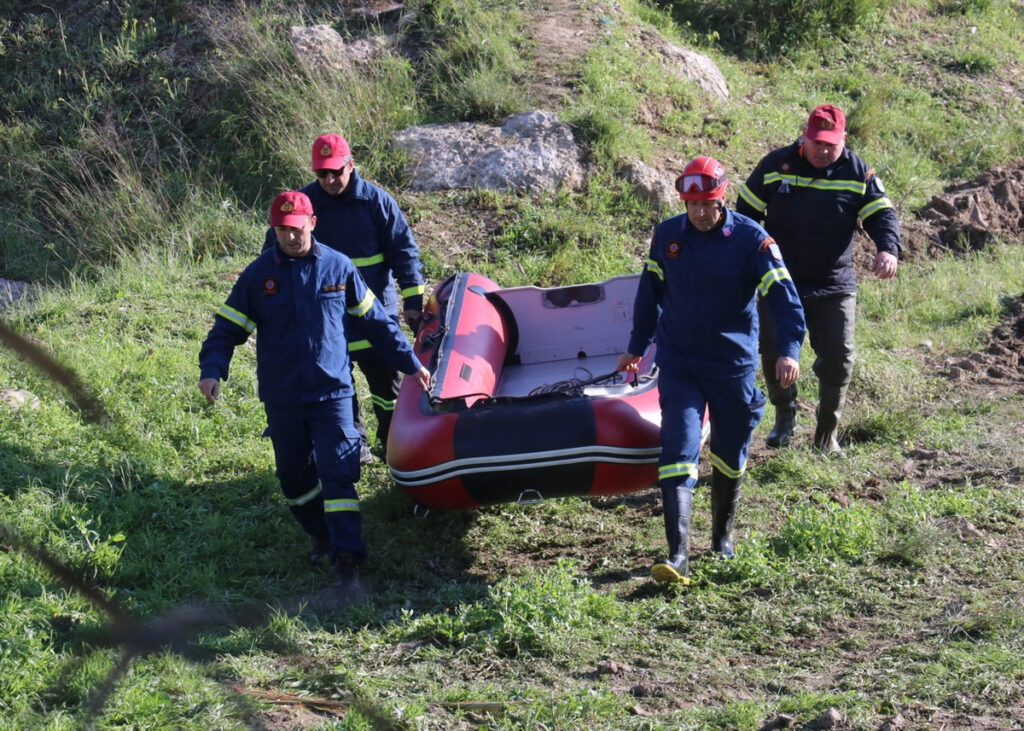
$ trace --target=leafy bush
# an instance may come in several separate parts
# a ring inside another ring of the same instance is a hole
[[[801,46],[822,46],[832,39],[844,39],[851,36],[887,5],[887,0],[742,0],[733,3],[721,0],[671,0],[661,5],[671,8],[674,16],[682,23],[687,23],[702,33],[717,33],[723,44],[743,56],[765,59]]]

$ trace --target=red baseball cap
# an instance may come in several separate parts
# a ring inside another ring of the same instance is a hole
[[[826,104],[816,107],[810,115],[804,133],[807,139],[833,144],[837,144],[843,141],[845,133],[846,118],[842,110],[835,106]]]
[[[305,225],[308,216],[313,215],[313,208],[310,200],[304,193],[297,191],[285,191],[276,196],[270,208],[270,223],[271,227],[284,226],[299,228]]]
[[[345,138],[337,134],[326,134],[318,137],[313,144],[312,151],[312,171],[324,169],[333,170],[341,170],[351,159],[351,149]]]

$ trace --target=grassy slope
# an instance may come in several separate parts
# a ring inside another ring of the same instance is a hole
[[[872,728],[899,714],[909,726],[1008,727],[1022,722],[1022,521],[1019,393],[964,388],[932,376],[934,359],[975,350],[1021,288],[1020,241],[965,260],[909,263],[896,283],[863,282],[857,379],[847,421],[854,443],[845,462],[822,462],[804,448],[754,458],[738,522],[740,556],[731,563],[708,560],[707,496],[697,498],[695,582],[688,590],[654,588],[645,571],[664,543],[654,492],[610,500],[570,500],[416,518],[378,464],[362,480],[373,593],[366,601],[339,608],[331,599],[328,576],[301,565],[305,543],[278,496],[254,387],[251,349],[240,349],[223,402],[207,409],[195,390],[195,352],[210,319],[259,234],[263,200],[279,180],[304,180],[302,153],[274,133],[305,140],[322,122],[290,127],[297,98],[257,84],[289,61],[249,25],[281,32],[280,10],[217,26],[231,39],[254,59],[246,76],[237,65],[193,70],[191,93],[150,53],[164,32],[184,45],[193,15],[174,3],[165,15],[140,5],[141,24],[106,28],[107,78],[122,72],[148,104],[131,107],[93,66],[92,104],[121,104],[147,119],[150,146],[113,148],[89,125],[62,127],[56,95],[76,99],[83,84],[4,91],[23,113],[4,118],[3,152],[21,170],[59,174],[90,153],[105,163],[82,167],[87,192],[117,217],[94,216],[64,194],[68,229],[112,243],[94,260],[127,259],[120,267],[91,269],[15,314],[17,324],[75,367],[115,417],[109,429],[85,424],[54,387],[6,350],[0,351],[0,386],[30,389],[43,399],[39,410],[5,411],[0,422],[0,496],[6,521],[142,616],[195,605],[217,608],[214,623],[194,634],[190,658],[171,651],[138,660],[120,681],[98,720],[101,727],[366,727],[407,724],[412,727],[756,728],[774,713],[788,713],[807,725],[830,706],[843,711],[851,728]],[[1022,142],[998,108],[1001,80],[1021,77],[1018,6],[980,3],[968,18],[909,2],[879,21],[873,36],[844,45],[828,68],[799,53],[778,64],[749,62],[710,42],[706,49],[725,68],[735,99],[709,112],[689,91],[648,84],[675,109],[670,129],[637,129],[635,85],[653,74],[643,56],[627,53],[636,16],[704,43],[707,29],[672,25],[650,10],[586,7],[600,32],[563,112],[611,163],[637,139],[651,161],[675,144],[689,153],[716,150],[732,169],[746,170],[763,150],[788,138],[803,111],[824,96],[861,109],[857,143],[910,208],[955,177],[973,174]],[[491,221],[490,258],[473,249],[449,258],[442,237],[421,236],[433,281],[457,265],[481,269],[508,283],[578,281],[636,268],[637,239],[657,214],[632,201],[607,170],[588,194],[523,198],[493,194],[402,196],[417,225],[430,232],[432,220]],[[116,652],[102,648],[104,616],[21,553],[0,553],[0,725],[70,729],[81,722],[88,694],[114,665]],[[519,102],[499,94],[445,98],[390,61],[373,77],[381,84],[419,84],[413,114],[426,121],[464,107],[484,116]],[[198,102],[222,101],[226,88],[278,113],[249,121],[227,115],[217,122],[230,150],[246,149],[248,178],[231,169],[229,152],[211,145]],[[40,272],[16,257],[15,234],[45,245],[46,225],[21,218],[23,229],[5,228],[5,273]],[[98,41],[84,20],[65,26],[69,69]],[[350,123],[366,137],[383,95],[367,92],[353,103]],[[77,143],[48,168],[40,139],[56,127]],[[340,706],[259,705],[251,692],[329,699]],[[128,211],[107,194],[113,174],[131,192],[161,190]],[[364,142],[367,169],[387,180],[396,163]],[[994,59],[1000,74],[963,75],[963,60]],[[939,452],[928,470],[906,465],[913,447]],[[377,115],[396,128],[412,119],[394,104]],[[27,32],[20,47],[4,38],[7,57],[33,47]],[[994,116],[997,133],[981,129],[974,120]],[[8,214],[17,199],[7,187],[1,203]],[[138,140],[138,128],[127,123],[117,134]],[[35,69],[57,63],[53,54],[35,59]],[[324,113],[300,104],[295,116]]]

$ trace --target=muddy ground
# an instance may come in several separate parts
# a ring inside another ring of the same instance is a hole
[[[1024,159],[1014,163],[995,167],[973,180],[954,185],[941,194],[933,196],[928,206],[908,220],[901,220],[905,251],[901,258],[905,261],[961,255],[1003,243],[1020,244],[1024,235]],[[989,334],[987,348],[966,357],[936,364],[937,369],[946,377],[962,381],[965,388],[974,387],[989,389],[993,387],[1018,388],[1024,381],[1024,291],[1010,304],[1008,313],[1000,324]],[[862,231],[858,236],[857,261],[860,276],[868,276],[875,248]]]

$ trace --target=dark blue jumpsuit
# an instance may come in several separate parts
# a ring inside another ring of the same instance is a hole
[[[663,221],[656,227],[635,302],[633,327],[628,352],[642,355],[652,339],[656,338],[660,401],[662,415],[659,483],[664,489],[682,485],[691,488],[696,484],[703,415],[707,407],[711,424],[710,459],[713,466],[730,478],[743,475],[752,434],[764,412],[765,396],[756,386],[758,323],[755,302],[759,293],[777,317],[779,354],[798,360],[804,333],[804,318],[797,293],[776,246],[762,227],[749,218],[726,209],[724,224],[712,231],[700,232],[684,214]]]
[[[315,180],[300,190],[309,197],[317,218],[315,232],[318,241],[349,256],[388,314],[398,322],[398,293],[403,298],[403,309],[420,310],[425,289],[417,245],[407,221],[393,197],[377,185],[363,179],[353,169],[349,184],[340,196],[332,196]],[[361,332],[357,321],[350,318],[346,324],[350,331],[349,350],[352,361],[357,362],[366,379],[378,424],[378,435],[384,449],[394,409],[399,375],[373,347],[370,340]],[[276,246],[276,236],[272,228],[267,232],[265,248]],[[353,398],[357,426],[362,430],[358,402]],[[395,279],[400,289],[396,290]]]
[[[344,315],[355,318],[378,352],[397,370],[412,374],[422,367],[395,321],[385,311],[348,257],[314,241],[312,253],[302,258],[289,258],[276,247],[268,249],[242,272],[202,346],[199,357],[201,378],[227,379],[234,349],[258,329],[256,352],[259,395],[264,404],[280,485],[294,516],[306,532],[315,537],[329,536],[332,550],[349,552],[363,562],[367,552],[362,536],[358,497],[355,487],[360,475],[359,436],[354,427],[350,402],[353,394]]]

